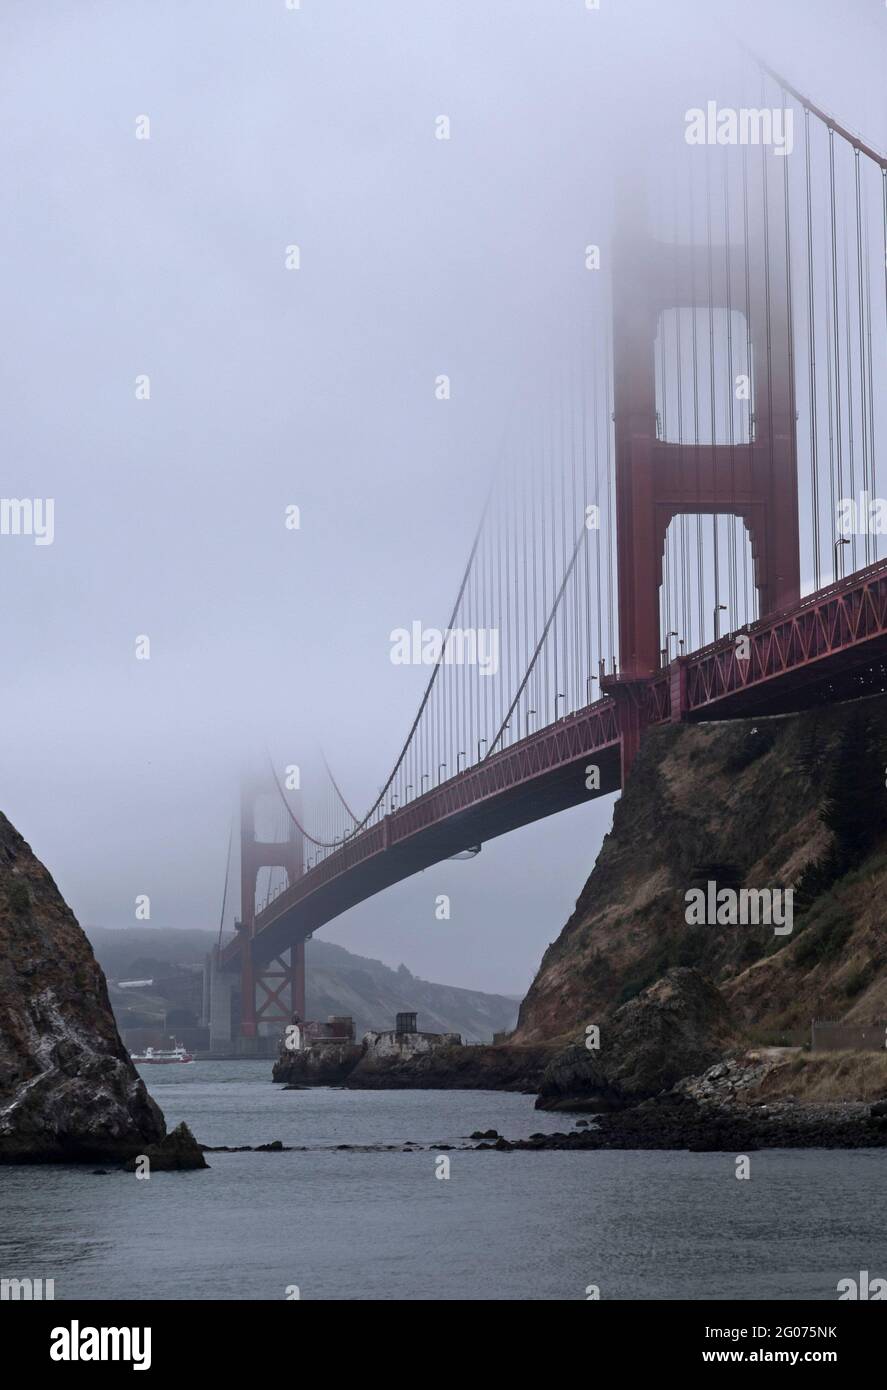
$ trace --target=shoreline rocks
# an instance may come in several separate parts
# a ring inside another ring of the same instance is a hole
[[[593,1127],[579,1128],[569,1133],[537,1134],[525,1140],[504,1140],[476,1145],[477,1149],[495,1151],[548,1150],[661,1150],[739,1154],[764,1149],[824,1148],[830,1149],[887,1148],[887,1121],[870,1115],[868,1105],[852,1102],[824,1105],[781,1105],[750,1107],[733,1105],[707,1106],[673,1092],[615,1114],[601,1115]]]
[[[287,1086],[340,1085],[350,1089],[479,1089],[536,1092],[553,1050],[550,1046],[479,1045],[443,1046],[408,1057],[374,1055],[360,1044],[323,1043],[292,1054],[282,1054],[273,1067],[272,1079]]]

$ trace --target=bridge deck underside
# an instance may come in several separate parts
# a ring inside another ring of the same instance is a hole
[[[430,866],[519,827],[620,788],[623,733],[616,699],[605,698],[489,757],[361,832],[292,885],[256,918],[251,954],[261,965],[356,904]],[[643,723],[660,723],[674,717],[700,721],[783,713],[887,689],[887,561],[883,561],[805,599],[795,608],[756,623],[747,630],[751,654],[740,657],[736,635],[688,657],[681,677],[677,663],[645,686]],[[242,934],[223,953],[224,963],[233,968],[239,962]],[[597,765],[600,785],[590,790],[585,782],[588,763]]]
[[[834,703],[884,691],[887,687],[887,637],[879,637],[866,642],[863,647],[821,657],[814,662],[782,673],[778,679],[764,680],[718,696],[691,709],[687,717],[694,722],[781,714],[807,709],[822,703]]]
[[[699,719],[788,712],[826,701],[846,699],[884,689],[885,658],[887,654],[887,563],[880,561],[827,589],[808,596],[794,609],[762,621],[748,629],[749,657],[743,661],[735,637],[692,656],[687,665],[686,718]]]
[[[310,873],[257,918],[252,952],[257,963],[265,961],[360,902],[426,868],[529,823],[618,790],[621,784],[621,748],[617,737],[603,746],[586,746],[567,759],[442,815],[416,830],[404,825],[404,834],[385,845],[379,834],[379,847],[351,867],[345,861],[351,846],[331,857],[325,864],[342,855],[340,870],[312,888]],[[592,790],[586,786],[586,768],[591,757],[599,771],[600,786]],[[232,965],[240,955],[236,941],[225,955]],[[448,792],[446,784],[435,792],[442,797]],[[284,901],[291,892],[297,898],[293,903]],[[407,817],[409,807],[399,814]]]

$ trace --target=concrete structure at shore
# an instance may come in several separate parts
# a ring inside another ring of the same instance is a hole
[[[399,1032],[395,1030],[382,1032],[368,1032],[364,1034],[363,1043],[367,1055],[376,1058],[399,1058],[405,1060],[431,1052],[442,1047],[462,1045],[461,1034],[455,1033]]]
[[[460,1046],[462,1042],[461,1034],[455,1032],[435,1033],[418,1031],[416,1012],[397,1013],[395,1029],[387,1031],[369,1031],[364,1034],[360,1045],[367,1057],[407,1059],[427,1053],[441,1047]],[[347,1016],[330,1016],[326,1023],[307,1021],[298,1025],[280,1040],[280,1055],[348,1044],[355,1046],[355,1031],[353,1019]]]

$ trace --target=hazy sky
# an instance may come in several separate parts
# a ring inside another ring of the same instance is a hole
[[[706,102],[705,61],[728,41],[710,27],[717,17],[871,144],[887,147],[887,10],[881,0],[653,3],[565,0],[309,0],[293,11],[281,0],[5,0],[0,13],[0,116],[8,208],[2,224],[3,497],[55,498],[54,544],[0,535],[4,669],[1,808],[33,845],[84,924],[132,925],[136,894],[149,894],[156,925],[217,927],[227,835],[240,766],[268,742],[283,763],[322,743],[352,804],[370,801],[400,746],[428,672],[390,664],[388,633],[416,617],[444,626],[501,439],[547,355],[586,312],[592,291],[580,254],[599,235],[625,131],[656,123],[655,77],[689,59],[699,71],[686,105]],[[613,808],[607,799],[492,842],[476,860],[433,868],[331,923],[324,936],[432,979],[511,992],[523,991],[588,875]],[[451,894],[452,920],[435,920],[435,895]],[[453,399],[435,401],[434,378],[449,373]],[[284,528],[286,505],[301,507],[301,530]],[[285,269],[286,246],[301,247],[299,272]],[[450,116],[451,140],[434,139],[438,115]],[[135,660],[136,638],[150,636],[151,660]],[[150,376],[150,401],[135,398],[139,375]],[[150,140],[135,139],[137,118],[148,115]]]

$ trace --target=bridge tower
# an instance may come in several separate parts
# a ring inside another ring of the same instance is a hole
[[[620,680],[642,680],[660,669],[659,600],[667,529],[674,516],[697,514],[741,516],[749,533],[761,616],[789,606],[800,599],[797,463],[789,289],[785,248],[775,231],[775,218],[759,188],[751,191],[749,245],[732,245],[728,257],[723,246],[667,244],[650,235],[645,200],[637,190],[625,191],[615,249],[613,290],[615,463]],[[669,310],[706,310],[748,311],[747,333],[752,346],[753,437],[749,443],[673,443],[660,438],[657,424],[655,345],[662,314]]]
[[[250,943],[255,933],[256,894],[259,872],[263,867],[284,869],[291,886],[304,872],[303,836],[293,821],[288,820],[286,840],[261,840],[257,839],[256,812],[260,797],[267,796],[279,805],[279,794],[271,776],[262,778],[254,774],[242,779],[240,804],[241,914],[237,929],[246,936],[241,953],[241,1038],[255,1038],[264,1031],[280,1031],[296,1011],[303,1020],[305,1013],[305,943],[300,940],[265,966],[257,968],[253,960]]]

